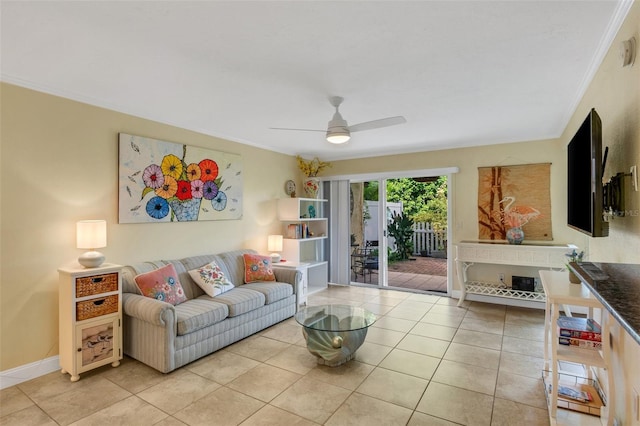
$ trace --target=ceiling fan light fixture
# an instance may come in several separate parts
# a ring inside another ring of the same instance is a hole
[[[349,132],[346,132],[339,131],[335,132],[327,132],[327,136],[326,138],[328,142],[335,144],[340,144],[348,142],[350,140],[350,136]]]

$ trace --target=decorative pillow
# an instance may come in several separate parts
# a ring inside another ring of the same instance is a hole
[[[159,300],[164,301],[173,305],[177,305],[187,300],[173,264],[169,264],[156,270],[138,275],[134,279],[138,287],[144,296],[150,297]]]
[[[196,284],[204,290],[207,295],[213,297],[234,288],[234,286],[226,277],[219,266],[215,261],[213,261],[199,268],[188,271]]]
[[[270,256],[265,256],[253,254],[244,254],[245,275],[244,282],[248,283],[264,281],[275,281],[275,276],[272,269],[271,258]]]

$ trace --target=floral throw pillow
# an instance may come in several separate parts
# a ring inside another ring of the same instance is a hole
[[[171,263],[156,270],[138,275],[134,279],[138,287],[144,296],[150,297],[159,300],[169,303],[173,305],[177,305],[187,300],[175,269]]]
[[[213,297],[234,288],[234,286],[226,277],[219,266],[215,261],[213,261],[199,268],[188,271],[195,283],[204,290],[207,295]]]
[[[244,254],[245,275],[244,282],[248,283],[266,281],[275,281],[275,276],[273,272],[270,256],[265,256],[253,254]]]

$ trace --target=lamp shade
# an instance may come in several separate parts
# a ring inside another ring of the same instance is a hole
[[[76,228],[77,248],[86,249],[91,250],[84,253],[78,258],[78,262],[82,265],[88,268],[92,268],[100,266],[105,261],[105,256],[94,249],[99,248],[106,247],[107,242],[106,227],[106,220],[86,220],[77,222]]]
[[[107,246],[106,220],[85,220],[77,222],[77,248],[88,249],[102,248]]]
[[[281,252],[283,249],[283,236],[281,235],[269,235],[268,238],[268,251],[273,252]]]

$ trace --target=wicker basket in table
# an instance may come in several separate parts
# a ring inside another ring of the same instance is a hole
[[[118,312],[118,294],[84,301],[76,302],[76,320],[80,321],[105,315]]]
[[[108,273],[110,274],[97,275],[85,277],[80,277],[76,279],[76,297],[78,298],[95,294],[100,294],[119,290],[118,289],[118,273]]]

